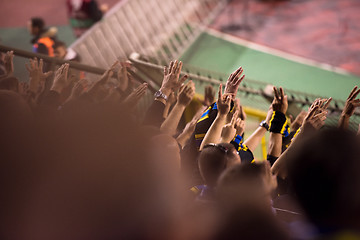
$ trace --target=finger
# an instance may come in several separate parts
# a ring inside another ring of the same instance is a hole
[[[308,119],[312,118],[315,113],[318,109],[320,107],[317,106],[315,106],[311,109],[310,110],[307,117],[304,119]]]
[[[169,67],[169,73],[168,71],[169,75],[172,71],[173,65],[174,65],[174,61],[171,61]]]
[[[274,93],[274,96],[276,100],[280,100],[279,97],[278,92],[276,87],[274,85],[273,89]]]
[[[43,59],[40,59],[39,65],[39,69],[42,73],[43,69]]]
[[[176,70],[176,74],[178,74],[178,76],[181,72],[183,64],[181,60],[178,65]]]
[[[178,60],[175,60],[170,72],[170,73],[175,74],[176,72],[177,67],[178,63]]]
[[[235,70],[232,74],[232,78],[233,76],[232,80],[236,80],[234,79],[237,78],[239,73],[242,72],[242,67],[240,66],[239,68]]]
[[[50,72],[47,72],[43,74],[45,78],[46,78],[53,74],[53,71],[48,71]]]
[[[234,115],[232,117],[230,124],[233,126],[235,126],[236,120],[238,119],[237,115],[238,117],[238,111],[236,111]]]
[[[221,100],[222,98],[222,84],[219,85],[218,95],[218,99]]]
[[[238,79],[235,83],[235,85],[239,85],[243,80],[245,77],[245,75],[242,76],[242,77]]]
[[[350,100],[351,100],[354,93],[357,89],[357,86],[355,86],[350,93],[347,99]]]
[[[280,100],[284,99],[284,91],[282,87],[280,87],[279,91],[280,89]]]
[[[355,99],[360,92],[360,89],[358,89],[353,95],[352,99]]]
[[[241,66],[237,71],[234,77],[234,80],[238,80],[240,76],[243,72],[243,70]]]
[[[179,84],[183,84],[188,78],[188,75],[184,75],[179,81]]]
[[[323,107],[321,108],[325,110],[326,110],[329,106],[332,100],[332,97],[328,98],[325,102]]]
[[[167,66],[164,66],[164,76],[168,74],[168,70]]]

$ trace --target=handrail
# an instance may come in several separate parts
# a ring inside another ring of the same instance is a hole
[[[47,55],[36,53],[31,52],[24,50],[3,45],[0,44],[0,52],[14,51],[14,55],[23,57],[28,58],[34,58],[43,59],[43,61],[54,64],[61,65],[65,63],[69,63],[70,67],[75,69],[96,74],[102,75],[106,70],[101,68],[96,67],[87,65],[72,61],[66,60],[61,59],[53,57],[50,57]]]

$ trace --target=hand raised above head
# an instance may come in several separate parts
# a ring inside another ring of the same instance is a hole
[[[352,116],[354,114],[356,107],[359,107],[360,105],[360,99],[356,99],[356,98],[360,92],[360,88],[359,90],[357,86],[356,85],[350,93],[346,101],[344,108],[342,112],[342,115],[344,115],[348,117]]]
[[[273,111],[278,111],[284,113],[282,114],[286,114],[286,113],[288,106],[287,96],[285,95],[283,90],[280,86],[279,91],[278,91],[276,87],[273,87],[274,93],[274,99],[272,103],[272,107]]]
[[[169,67],[164,66],[164,76],[160,90],[167,96],[169,96],[172,91],[177,91],[182,85],[186,80],[189,76],[185,75],[180,79],[179,79],[183,63],[181,61],[175,60],[176,61],[171,61]]]
[[[234,97],[236,96],[238,88],[240,84],[245,77],[245,75],[241,76],[242,72],[243,74],[243,69],[244,68],[240,67],[230,75],[226,83],[225,90],[225,94],[230,94]]]
[[[195,94],[195,84],[191,81],[188,82],[188,83],[183,86],[180,90],[178,98],[178,104],[185,106],[189,105]]]
[[[229,113],[230,109],[231,98],[232,98],[231,94],[222,94],[222,84],[219,85],[218,97],[217,104],[218,110],[218,114],[221,115],[225,116]]]
[[[14,56],[13,51],[8,51],[5,55],[4,60],[4,64],[6,72],[6,75],[11,76],[9,75],[13,75],[14,71],[14,67],[13,60]]]

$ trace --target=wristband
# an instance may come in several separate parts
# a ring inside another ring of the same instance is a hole
[[[265,128],[268,132],[269,130],[269,126],[264,119],[259,125],[259,126]]]
[[[275,133],[280,133],[284,132],[286,125],[287,121],[284,113],[278,111],[274,111],[272,115],[271,119],[269,123],[270,132]]]

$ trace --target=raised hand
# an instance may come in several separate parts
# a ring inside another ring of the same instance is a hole
[[[360,88],[359,90],[357,86],[355,86],[348,97],[345,104],[344,108],[341,114],[349,117],[353,115],[355,111],[356,107],[360,106],[360,99],[356,99],[356,98],[360,92]]]
[[[128,62],[122,63],[123,62],[119,63],[120,66],[118,71],[117,72],[117,79],[119,83],[118,88],[122,91],[124,92],[128,87],[129,85],[130,79],[129,75],[131,74],[128,71],[128,67],[131,65],[127,63]]]
[[[229,143],[235,136],[237,132],[236,125],[236,124],[240,124],[241,119],[238,118],[239,113],[240,112],[236,111],[231,120],[230,123],[224,125],[222,129],[221,136],[221,140],[219,141]]]
[[[9,76],[13,75],[14,71],[13,58],[14,56],[13,51],[8,51],[5,55],[4,60],[4,64],[6,72],[6,75]]]
[[[209,85],[205,87],[205,91],[203,105],[208,106],[210,106],[215,100],[215,92],[212,86],[210,85]]]
[[[167,96],[169,96],[171,92],[176,91],[179,89],[188,77],[189,76],[185,75],[179,80],[180,75],[183,63],[181,61],[175,60],[176,61],[171,61],[169,67],[164,66],[164,76],[160,90]]]
[[[236,130],[236,134],[241,136],[244,132],[245,128],[245,120],[242,120],[241,117],[238,117],[236,121],[234,126]]]
[[[286,114],[287,108],[288,108],[288,104],[287,95],[284,95],[284,92],[282,88],[280,86],[279,92],[276,87],[273,87],[274,93],[274,99],[272,103],[273,112],[274,111],[278,111],[284,113],[282,114]]]
[[[29,59],[30,63],[31,64],[25,64],[26,68],[29,73],[29,79],[30,77],[29,84],[29,90],[34,93],[38,93],[37,92],[39,88],[39,85],[43,84],[45,82],[46,78],[50,76],[53,72],[51,71],[44,73],[43,72],[43,61],[41,58],[39,62],[36,57],[35,59]]]
[[[292,131],[296,131],[299,127],[300,128],[307,114],[307,112],[305,111],[301,111],[297,116],[291,123],[291,127],[290,125]]]
[[[89,85],[89,80],[84,78],[75,83],[75,84],[72,89],[71,93],[70,98],[75,99],[79,98],[81,95],[86,89]]]
[[[241,76],[242,72],[243,74],[243,69],[244,68],[240,67],[230,75],[226,83],[225,90],[225,94],[231,94],[232,97],[235,98],[239,86],[242,80],[244,79],[245,75]]]
[[[219,85],[218,97],[217,104],[218,110],[218,114],[221,115],[225,116],[229,113],[230,109],[231,98],[231,94],[222,94],[222,84]]]
[[[143,83],[134,90],[124,101],[125,104],[132,107],[137,105],[140,100],[145,94],[147,90],[148,85],[147,83]]]
[[[179,93],[178,100],[177,104],[178,103],[180,105],[185,106],[189,105],[195,94],[195,84],[191,81],[190,80],[187,84],[182,87]]]
[[[116,67],[119,63],[119,61],[115,61],[111,67],[105,71],[103,75],[101,76],[99,80],[98,80],[91,86],[87,92],[94,97],[101,95],[105,95],[99,97],[105,97],[108,93],[109,92],[105,89],[105,85],[112,76],[114,71]]]
[[[318,100],[314,100],[316,101],[311,105],[302,125],[302,132],[310,133],[321,128],[325,123],[326,117],[328,111],[322,109],[321,106],[321,101],[323,100],[320,100],[320,105]]]
[[[69,64],[65,63],[55,72],[55,75],[52,87],[51,86],[51,90],[60,93],[62,92],[64,88],[68,86],[68,78]]]

